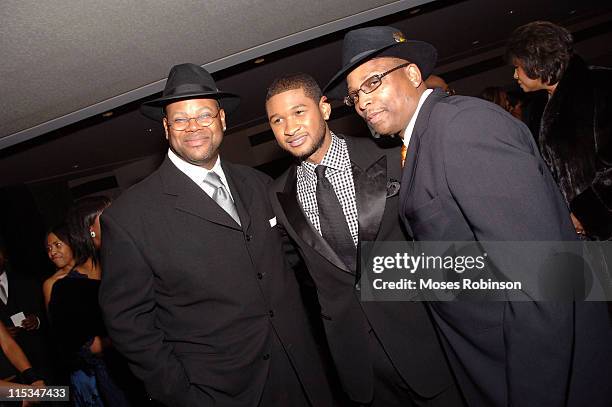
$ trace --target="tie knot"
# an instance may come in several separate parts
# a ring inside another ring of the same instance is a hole
[[[318,179],[323,179],[325,176],[325,172],[327,168],[327,166],[323,165],[319,165],[315,168],[315,172],[316,174]]]
[[[223,187],[223,183],[220,177],[216,172],[212,171],[209,171],[204,180],[204,182],[215,188]]]

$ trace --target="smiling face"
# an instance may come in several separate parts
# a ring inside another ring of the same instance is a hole
[[[422,80],[420,72],[416,65],[411,64],[403,68],[399,69],[383,77],[380,86],[370,93],[358,92],[359,97],[355,107],[356,112],[366,121],[368,125],[381,135],[390,135],[399,134],[403,137],[404,132],[417,107],[420,97],[426,88]],[[372,59],[360,65],[347,75],[348,93],[358,90],[366,80],[374,75],[379,75],[407,62],[397,58],[384,57]]]
[[[47,244],[46,246],[48,258],[54,263],[57,269],[61,269],[65,267],[74,263],[73,253],[69,245],[64,242],[57,237],[54,233],[49,233],[47,236]]]
[[[163,120],[166,136],[172,151],[187,162],[210,169],[214,166],[218,155],[218,150],[223,139],[223,132],[225,128],[225,113],[223,109],[219,109],[217,101],[213,99],[191,99],[172,103],[166,106],[166,116]],[[207,116],[216,116],[209,127],[201,126],[194,118]],[[177,120],[189,120],[186,130],[175,130],[172,125]]]
[[[321,162],[331,143],[331,134],[326,122],[331,112],[331,107],[324,96],[317,102],[307,95],[302,88],[298,88],[279,93],[269,98],[266,104],[266,109],[270,126],[280,147],[301,160],[307,160],[317,164]]]

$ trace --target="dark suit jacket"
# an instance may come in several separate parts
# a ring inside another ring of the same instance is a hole
[[[190,179],[179,171],[167,157],[158,170],[117,199],[102,215],[103,246],[102,251],[103,272],[99,298],[109,333],[115,345],[127,358],[135,374],[144,381],[147,390],[152,397],[172,406],[206,406],[211,405],[254,406],[258,403],[268,376],[270,357],[282,357],[283,347],[297,372],[312,405],[330,405],[330,394],[316,346],[308,327],[296,280],[284,258],[280,232],[268,223],[274,217],[266,194],[269,177],[251,168],[223,162],[223,168],[242,223],[241,227]]]
[[[452,379],[433,326],[423,304],[410,302],[360,302],[360,293],[356,286],[359,277],[345,266],[333,250],[312,226],[303,213],[297,199],[296,178],[296,167],[293,166],[272,184],[271,199],[277,219],[298,247],[316,288],[321,309],[321,315],[332,356],[336,365],[343,387],[352,400],[364,403],[370,402],[373,395],[373,376],[368,335],[376,335],[402,377],[416,393],[424,397],[434,396],[452,384]],[[410,238],[403,230],[398,215],[398,186],[401,173],[399,148],[381,150],[368,138],[346,137],[346,142],[352,166],[359,220],[359,242],[403,241]]]
[[[427,98],[418,116],[409,146],[402,181],[400,212],[403,220],[417,241],[572,241],[576,235],[570,221],[568,210],[559,191],[540,156],[532,136],[524,125],[493,104],[469,97],[446,97],[442,91],[436,91]],[[582,398],[578,405],[610,405],[609,385],[603,383],[612,377],[610,353],[612,342],[605,307],[598,303],[510,302],[499,301],[483,303],[431,302],[431,309],[460,386],[470,406],[562,406],[576,396]],[[512,272],[528,259],[517,258],[500,269],[502,273]]]

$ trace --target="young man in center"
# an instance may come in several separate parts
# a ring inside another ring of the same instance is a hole
[[[361,405],[378,406],[463,406],[424,304],[409,302],[361,302],[356,288],[359,272],[359,243],[366,241],[398,241],[408,239],[398,217],[398,197],[401,166],[398,148],[382,150],[368,137],[342,137],[331,132],[327,124],[332,109],[313,78],[304,74],[293,74],[276,79],[269,87],[266,98],[267,117],[278,144],[296,158],[296,163],[274,182],[271,189],[271,200],[278,224],[285,229],[298,248],[316,288],[322,320],[330,349],[343,389],[351,400]]]

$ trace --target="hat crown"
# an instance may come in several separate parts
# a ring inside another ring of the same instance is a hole
[[[164,116],[164,106],[181,100],[196,99],[217,99],[221,107],[225,110],[226,114],[232,112],[238,107],[240,99],[237,95],[230,93],[221,91],[218,89],[212,76],[206,69],[198,65],[190,63],[183,63],[172,67],[170,71],[161,97],[150,101],[144,102],[141,108],[141,112],[146,116],[154,120],[161,121]]]
[[[375,26],[373,27],[367,27],[350,31],[345,35],[343,43],[342,64],[346,65],[363,56],[386,47],[394,45],[400,42],[405,42],[405,38],[401,30],[390,26]]]
[[[342,49],[342,67],[332,78],[325,87],[323,91],[330,99],[340,99],[346,95],[347,89],[346,76],[357,67],[372,58],[381,57],[390,57],[399,58],[415,64],[419,69],[424,78],[429,76],[435,66],[437,58],[437,50],[430,44],[422,41],[412,40],[407,40],[401,30],[390,26],[374,26],[351,30],[344,37]]]
[[[215,82],[210,73],[199,65],[189,63],[185,63],[173,66],[170,72],[164,89],[162,93],[163,97],[171,96],[188,95],[197,92],[218,92]]]

